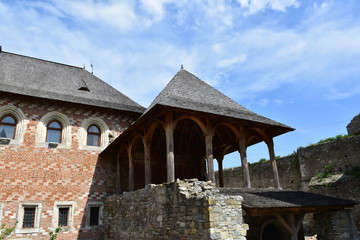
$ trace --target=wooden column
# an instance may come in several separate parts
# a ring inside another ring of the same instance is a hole
[[[301,215],[297,218],[297,220],[295,215],[291,214],[287,216],[288,221],[286,222],[284,218],[279,214],[275,214],[276,217],[281,224],[286,230],[289,234],[291,238],[291,240],[298,240],[298,234],[300,230],[302,222],[304,215]]]
[[[273,170],[274,186],[277,189],[281,189],[280,184],[278,173],[277,165],[275,157],[274,149],[274,145],[272,137],[270,140],[266,142],[268,147],[269,152],[270,160],[272,167]]]
[[[121,192],[121,180],[120,159],[120,148],[117,154],[116,165],[116,194],[120,194]]]
[[[213,146],[213,140],[214,130],[211,122],[209,118],[207,118],[207,126],[205,138],[206,153],[207,167],[207,171],[208,181],[213,181],[211,182],[215,183],[215,174],[214,170]]]
[[[217,158],[218,165],[218,169],[219,185],[220,187],[224,187],[223,169],[223,157],[219,157],[220,158]]]
[[[134,189],[134,168],[132,152],[132,144],[134,143],[132,143],[127,146],[127,147],[129,162],[129,191],[133,191]]]
[[[167,182],[174,182],[175,180],[175,172],[174,153],[174,141],[173,136],[174,126],[173,117],[171,112],[170,112],[166,114],[165,123],[165,128],[166,140],[167,160]]]
[[[151,152],[151,142],[148,142],[146,137],[145,136],[143,140],[144,148],[144,153],[145,171],[145,186],[151,183],[151,158],[150,160]]]
[[[213,147],[212,143],[213,135],[210,133],[208,133],[205,137],[206,151],[207,169],[207,175],[208,179],[206,180],[214,182],[215,184],[215,176],[213,162]]]
[[[244,181],[245,188],[251,188],[250,176],[249,171],[247,159],[247,155],[246,150],[247,150],[246,137],[243,135],[241,135],[239,142],[239,150],[241,158],[241,162],[243,171]]]

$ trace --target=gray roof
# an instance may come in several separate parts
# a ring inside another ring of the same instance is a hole
[[[156,98],[148,108],[145,113],[157,105],[161,105],[191,110],[208,113],[256,122],[293,129],[292,128],[257,114],[247,109],[217,90],[186,70],[181,69],[172,79],[161,93]]]
[[[352,206],[358,203],[355,201],[326,196],[318,194],[307,192],[287,190],[269,189],[264,189],[254,188],[250,189],[238,188],[219,188],[220,192],[226,195],[238,195],[242,196],[244,200],[243,204],[244,208],[283,208],[306,207],[319,207],[342,206]]]
[[[140,113],[144,112],[144,108],[97,77],[82,68],[62,64],[20,55],[6,52],[0,52],[0,91],[42,98],[82,104]]]

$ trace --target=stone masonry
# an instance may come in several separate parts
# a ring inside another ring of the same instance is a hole
[[[347,125],[347,130],[349,135],[359,135],[360,133],[360,114],[359,114],[353,118],[351,122]]]
[[[161,184],[157,185],[151,184],[142,189],[132,192],[126,192],[120,195],[113,195],[106,199],[105,206],[105,229],[106,239],[110,240],[129,239],[137,239],[192,240],[222,239],[245,240],[248,225],[243,223],[242,209],[241,206],[243,199],[239,196],[225,196],[220,193],[213,183],[209,182],[201,182],[196,179],[178,180],[173,183]]]
[[[317,240],[357,240],[358,238],[356,232],[355,226],[351,217],[350,211],[342,210],[344,211],[333,211],[314,215],[315,227],[316,225],[318,235],[317,236]]]

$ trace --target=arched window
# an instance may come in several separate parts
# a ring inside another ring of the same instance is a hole
[[[87,130],[87,145],[90,146],[100,146],[101,132],[99,127],[95,125],[91,125]]]
[[[11,115],[4,115],[0,120],[0,137],[3,138],[9,138],[14,139],[15,137],[16,128],[17,122],[16,118]]]
[[[62,127],[61,123],[55,120],[54,121],[50,121],[47,126],[47,131],[46,142],[54,142],[61,143],[62,131]]]

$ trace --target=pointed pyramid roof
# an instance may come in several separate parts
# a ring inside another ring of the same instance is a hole
[[[159,112],[167,111],[167,108],[174,108],[208,114],[212,114],[221,117],[231,118],[240,121],[248,121],[258,123],[265,126],[267,125],[271,129],[269,133],[271,137],[274,137],[287,132],[294,130],[293,128],[264,117],[253,112],[240,105],[219,91],[209,85],[191,73],[183,69],[181,69],[172,79],[160,94],[155,99],[141,116],[127,129],[110,144],[101,154],[102,155],[110,154],[112,151],[116,151],[118,148],[117,144],[126,141],[128,137],[135,133],[145,125],[156,117]],[[260,139],[256,139],[249,144],[251,145],[263,140]]]
[[[225,95],[216,89],[212,87],[191,73],[181,68],[160,94],[155,99],[144,113],[145,114],[157,105],[160,105],[179,108],[208,113],[250,121],[263,123],[276,126],[279,126],[291,129],[293,128],[290,127],[257,114],[247,109]]]

